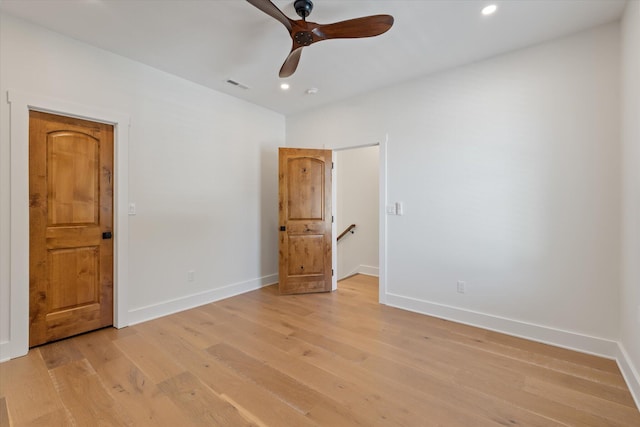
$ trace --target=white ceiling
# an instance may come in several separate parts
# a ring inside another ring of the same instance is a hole
[[[329,40],[305,48],[297,72],[286,80],[292,87],[287,93],[280,90],[278,72],[291,47],[289,35],[283,25],[243,0],[0,0],[0,10],[85,42],[284,114],[290,114],[423,75],[556,38],[620,19],[627,0],[316,0],[309,21],[327,23],[375,14],[392,14],[396,20],[393,28],[381,36],[367,39]],[[298,18],[293,8],[293,0],[280,1],[274,3],[291,18]],[[480,14],[481,7],[494,2],[499,8],[496,14],[486,17]],[[229,85],[228,78],[250,87],[246,90]],[[314,87],[320,89],[317,95],[306,95],[305,90]]]

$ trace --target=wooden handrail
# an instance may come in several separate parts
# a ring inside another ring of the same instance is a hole
[[[338,236],[337,241],[340,241],[344,236],[350,232],[353,234],[355,232],[353,231],[356,227],[356,224],[352,224],[349,226]]]

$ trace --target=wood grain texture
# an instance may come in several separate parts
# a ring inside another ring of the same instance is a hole
[[[98,223],[99,219],[99,152],[100,140],[91,135],[74,130],[47,131],[46,149],[48,204],[48,221],[49,225]]]
[[[9,420],[8,412],[6,402],[6,398],[2,397],[1,399],[0,397],[0,426],[9,426],[10,421]]]
[[[380,305],[376,278],[358,275],[340,282],[337,293],[280,296],[276,285],[120,330],[108,328],[31,349],[28,355],[0,365],[0,425],[21,426],[113,425],[150,426],[488,426],[639,426],[640,415],[614,361]]]
[[[291,294],[330,291],[332,286],[332,240],[331,190],[332,150],[320,150],[289,148],[279,148],[279,222],[281,227],[279,242],[279,290],[281,294]]]
[[[113,241],[102,237],[102,233],[113,230],[113,126],[39,112],[30,111],[29,159],[30,231],[30,322],[29,345],[33,346],[113,324]]]

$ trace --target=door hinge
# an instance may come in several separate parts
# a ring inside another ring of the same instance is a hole
[[[332,162],[331,168],[334,169],[334,162]]]
[[[334,269],[332,269],[332,278],[334,275]]]

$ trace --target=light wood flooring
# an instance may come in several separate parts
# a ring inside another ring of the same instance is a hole
[[[640,416],[615,362],[377,304],[377,279],[365,276],[356,276],[341,282],[335,293],[279,297],[273,286],[124,329],[105,329],[32,349],[27,356],[0,364],[0,425],[5,426],[332,426],[557,426],[640,426]]]

